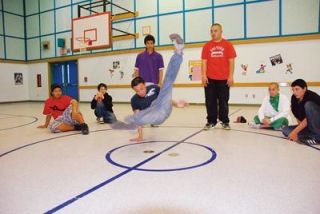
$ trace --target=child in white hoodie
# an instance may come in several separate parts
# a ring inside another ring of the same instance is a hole
[[[289,121],[290,103],[288,99],[285,95],[279,93],[279,85],[276,83],[271,83],[269,86],[268,91],[269,89],[269,95],[265,97],[261,106],[259,109],[258,113],[259,114],[254,117],[254,121],[253,123],[249,123],[249,126],[253,128],[272,128],[275,130],[281,130],[283,126],[288,126]]]

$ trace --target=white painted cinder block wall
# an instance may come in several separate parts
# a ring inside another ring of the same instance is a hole
[[[29,76],[28,67],[26,64],[18,64],[0,63],[0,102],[4,102],[21,101],[29,100],[29,90],[28,86],[29,86],[28,80]],[[14,77],[14,73],[22,73],[23,75],[23,84],[21,85],[15,85]]]
[[[48,85],[49,85],[48,80],[48,63],[35,63],[33,64],[28,64],[29,84],[29,100],[36,101],[42,101],[48,98],[48,94],[49,90]],[[42,87],[37,87],[37,74],[41,74],[42,83]]]
[[[320,40],[258,44],[239,45],[235,46],[238,56],[236,60],[235,79],[236,82],[268,82],[272,81],[281,82],[288,82],[298,78],[303,78],[309,81],[320,82],[320,62],[319,58]],[[0,102],[21,101],[25,100],[42,101],[48,97],[48,62],[40,62],[42,63],[21,64],[0,63],[0,87],[1,93],[0,98]],[[78,59],[79,71],[79,85],[83,86],[88,85],[96,85],[100,82],[104,82],[108,84],[129,84],[136,54],[130,54],[85,58]],[[267,88],[245,88],[236,87],[231,88],[230,99],[230,103],[237,104],[259,104],[267,93]],[[204,92],[203,88],[195,87],[193,88],[174,88],[173,93],[173,99],[184,99],[191,103],[204,103]],[[192,83],[187,79],[188,65],[188,60],[200,59],[201,48],[185,49],[184,61],[177,78],[177,83]],[[133,92],[130,88],[111,88],[108,92],[112,95],[115,102],[129,102]],[[116,78],[110,78],[107,70],[114,60],[122,60],[123,69],[126,74],[125,78],[121,82]],[[285,61],[280,70],[272,67],[268,61],[268,57],[280,53]],[[80,89],[80,101],[90,101],[96,92],[96,89]],[[18,86],[14,85],[14,72],[21,72],[24,76],[24,84]],[[256,74],[255,71],[261,62],[267,64],[267,73],[263,74]],[[285,63],[293,63],[294,73],[289,75],[284,73]],[[249,63],[249,72],[247,76],[242,76],[240,65],[243,63]],[[161,51],[166,65],[168,64],[172,51]],[[282,87],[281,92],[291,97],[291,91],[290,87]],[[41,74],[42,78],[42,87],[37,87],[37,74]],[[310,87],[310,89],[315,91],[320,95],[320,87]],[[84,77],[88,77],[88,82],[84,83]]]

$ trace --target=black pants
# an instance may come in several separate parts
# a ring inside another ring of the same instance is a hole
[[[219,120],[224,123],[229,123],[229,116],[228,118],[229,108],[228,104],[229,98],[229,87],[227,84],[227,80],[217,80],[209,79],[208,77],[208,83],[207,87],[204,88],[205,92],[206,105],[207,115],[207,119],[208,123],[212,123],[216,125],[218,116],[219,114]],[[219,109],[218,111],[218,107],[219,105]]]

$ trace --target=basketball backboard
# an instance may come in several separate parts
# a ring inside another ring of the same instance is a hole
[[[78,52],[85,48],[87,50],[98,49],[102,49],[111,47],[111,12],[106,12],[102,13],[92,15],[76,18],[72,20],[72,48],[73,52]]]

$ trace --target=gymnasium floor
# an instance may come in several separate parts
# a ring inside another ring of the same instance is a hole
[[[97,124],[88,103],[81,103],[81,111],[85,116],[91,131],[89,135],[84,136],[76,132],[52,134],[47,130],[35,128],[45,120],[42,114],[42,103],[19,103],[15,104],[0,104],[0,213],[85,213],[138,214],[183,214],[242,213],[305,213],[320,213],[319,197],[320,193],[320,150],[291,142],[281,138],[281,133],[273,131],[249,129],[246,124],[231,124],[232,130],[228,131],[218,128],[208,131],[201,131],[205,121],[205,106],[191,106],[186,109],[175,109],[166,123],[157,128],[145,127],[145,142],[137,144],[127,141],[136,134],[131,131],[110,130],[110,125]],[[251,119],[258,107],[231,106],[230,111],[232,122],[239,114]],[[119,120],[131,112],[128,104],[116,104],[114,108]]]

